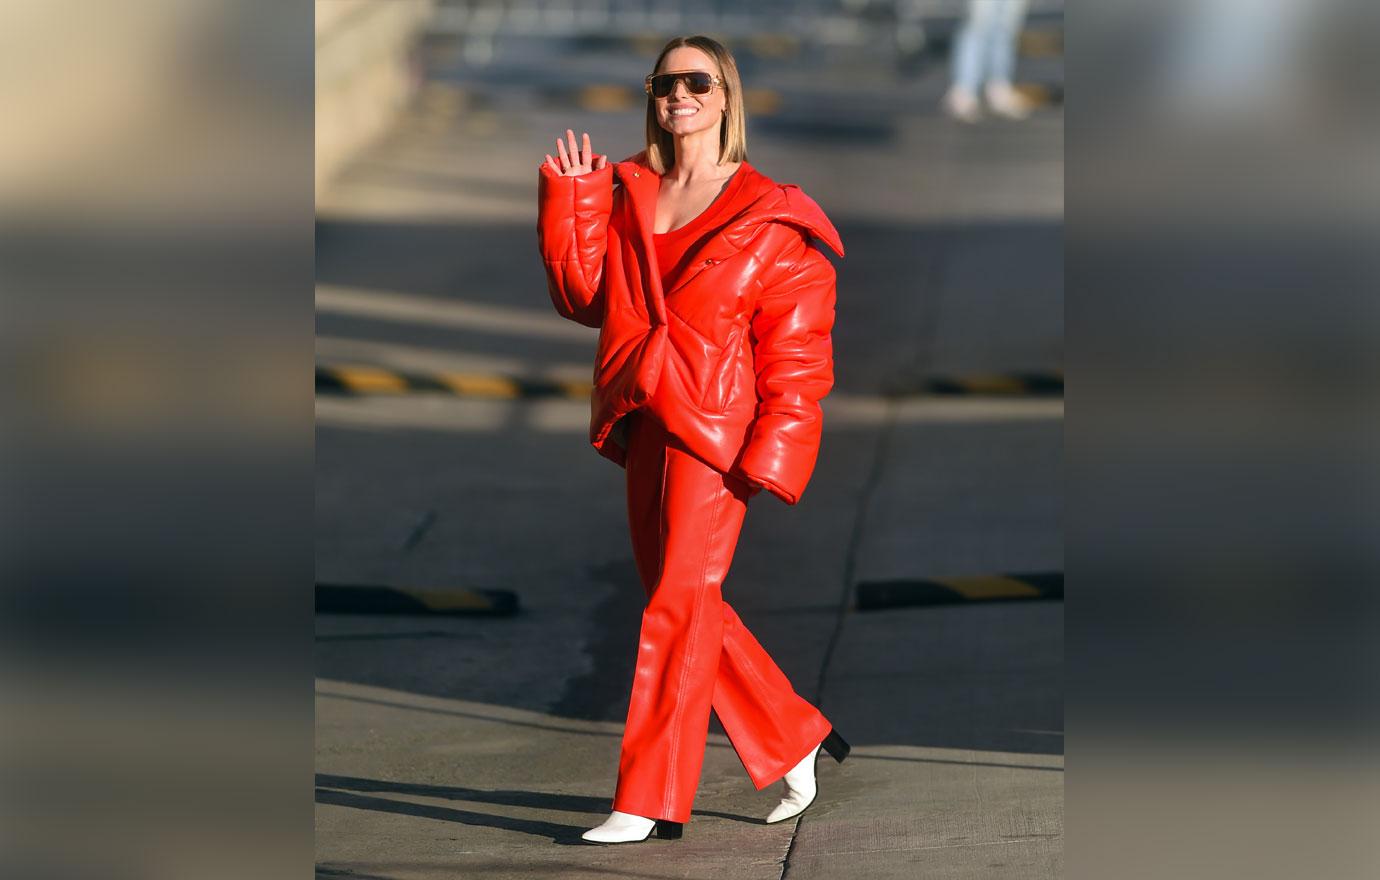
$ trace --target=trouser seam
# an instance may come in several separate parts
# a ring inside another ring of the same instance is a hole
[[[712,510],[699,572],[695,586],[690,627],[690,639],[683,662],[682,673],[676,693],[676,705],[672,721],[672,740],[668,762],[668,774],[662,812],[672,813],[672,791],[671,780],[675,770],[679,747],[680,723],[685,707],[685,682],[692,668],[695,646],[699,633],[697,624],[700,617],[704,599],[704,575],[713,545],[719,512],[722,504],[722,493],[715,491],[715,502]]]

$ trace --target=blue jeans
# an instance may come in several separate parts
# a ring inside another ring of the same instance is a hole
[[[954,87],[976,93],[985,83],[1011,81],[1015,66],[1016,43],[1024,21],[1029,0],[969,0],[967,17],[958,35],[952,58],[952,74]]]

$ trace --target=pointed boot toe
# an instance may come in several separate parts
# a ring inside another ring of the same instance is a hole
[[[653,835],[660,839],[681,839],[683,831],[683,823],[660,819],[649,820],[643,817],[615,812],[606,822],[581,834],[581,839],[588,843],[603,845],[642,842],[649,840]]]

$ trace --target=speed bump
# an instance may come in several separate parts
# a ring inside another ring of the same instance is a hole
[[[856,604],[857,610],[874,610],[903,607],[960,604],[976,602],[1040,599],[1063,599],[1063,572],[1039,572],[909,580],[868,581],[858,584]]]
[[[1058,396],[1064,393],[1063,372],[1051,371],[1047,372],[1021,372],[994,374],[977,374],[958,376],[936,376],[926,380],[925,387],[929,393],[947,395],[995,395]]]
[[[395,586],[319,584],[315,584],[315,612],[321,613],[394,614],[417,615],[485,615],[506,616],[518,613],[518,596],[511,591],[474,589],[399,587]]]
[[[317,393],[352,395],[383,394],[403,394],[427,392],[450,394],[454,396],[503,399],[560,397],[575,399],[589,399],[594,383],[582,380],[569,380],[444,371],[429,373],[406,372],[371,366],[335,365],[315,367],[315,389]]]
[[[645,107],[646,94],[641,84],[631,85],[624,83],[591,83],[579,87],[573,91],[563,87],[546,89],[544,93],[547,100],[558,105],[567,105],[572,101],[584,109],[594,112],[627,112]],[[773,116],[780,112],[783,102],[782,93],[770,88],[746,88],[743,93],[744,107],[749,116]]]

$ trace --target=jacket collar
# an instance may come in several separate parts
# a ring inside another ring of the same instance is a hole
[[[744,185],[753,201],[731,220],[721,237],[726,243],[746,241],[750,236],[748,230],[763,223],[777,221],[799,226],[823,241],[841,258],[845,255],[840,236],[819,205],[795,184],[778,184],[744,160],[739,172],[749,175]],[[646,163],[646,150],[613,164],[618,177],[627,190],[646,245],[651,249],[656,203],[661,177]]]

